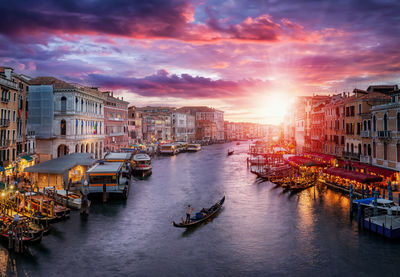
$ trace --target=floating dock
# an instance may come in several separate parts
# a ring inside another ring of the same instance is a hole
[[[400,238],[400,216],[388,215],[378,215],[376,216],[372,216],[364,219],[364,223],[363,227],[366,229],[389,238],[394,239]]]

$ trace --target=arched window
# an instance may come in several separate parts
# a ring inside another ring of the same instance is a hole
[[[376,117],[374,114],[373,119],[373,131],[376,131]]]
[[[61,98],[61,111],[64,112],[66,111],[67,102],[67,98],[64,96],[62,97]]]
[[[361,144],[358,144],[358,154],[361,155]]]
[[[75,149],[75,153],[78,153],[80,149],[79,145],[77,144],[76,143]]]
[[[371,156],[371,146],[372,145],[368,144],[368,156]]]
[[[347,152],[349,152],[349,144],[348,142],[346,146]]]
[[[60,127],[60,134],[62,135],[66,135],[66,122],[63,118],[63,120],[61,120]]]
[[[363,146],[363,155],[366,156],[367,154],[367,146],[365,143]]]
[[[388,124],[387,119],[388,121],[387,116],[387,114],[385,114],[383,119],[384,131],[387,131]]]
[[[351,147],[351,153],[354,153],[354,146],[352,142]]]

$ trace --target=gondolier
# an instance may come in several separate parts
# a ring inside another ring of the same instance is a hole
[[[191,211],[192,213],[193,209],[190,204],[189,204],[186,211],[186,223],[189,223],[190,221],[191,215]]]

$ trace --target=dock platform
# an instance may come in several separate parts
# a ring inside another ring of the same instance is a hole
[[[376,216],[372,216],[364,219],[364,228],[376,233],[384,236],[388,238],[395,239],[400,238],[400,216],[388,215],[378,215]]]

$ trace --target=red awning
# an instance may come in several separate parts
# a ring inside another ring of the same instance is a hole
[[[288,158],[288,160],[289,162],[294,163],[298,166],[324,166],[324,164],[317,162],[309,158],[301,156],[292,156]]]
[[[387,169],[369,165],[368,164],[364,164],[357,162],[351,162],[351,165],[356,168],[360,169],[364,169],[367,173],[382,176],[386,177],[384,178],[390,177],[394,174],[398,172],[398,171]]]
[[[320,153],[312,152],[314,153],[308,153],[305,155],[309,156],[314,159],[319,161],[329,163],[334,159],[336,159],[336,157],[331,155]]]
[[[382,179],[381,177],[374,175],[352,171],[349,171],[342,168],[327,168],[329,169],[324,169],[323,172],[327,174],[336,176],[351,180],[362,183],[380,182]]]

